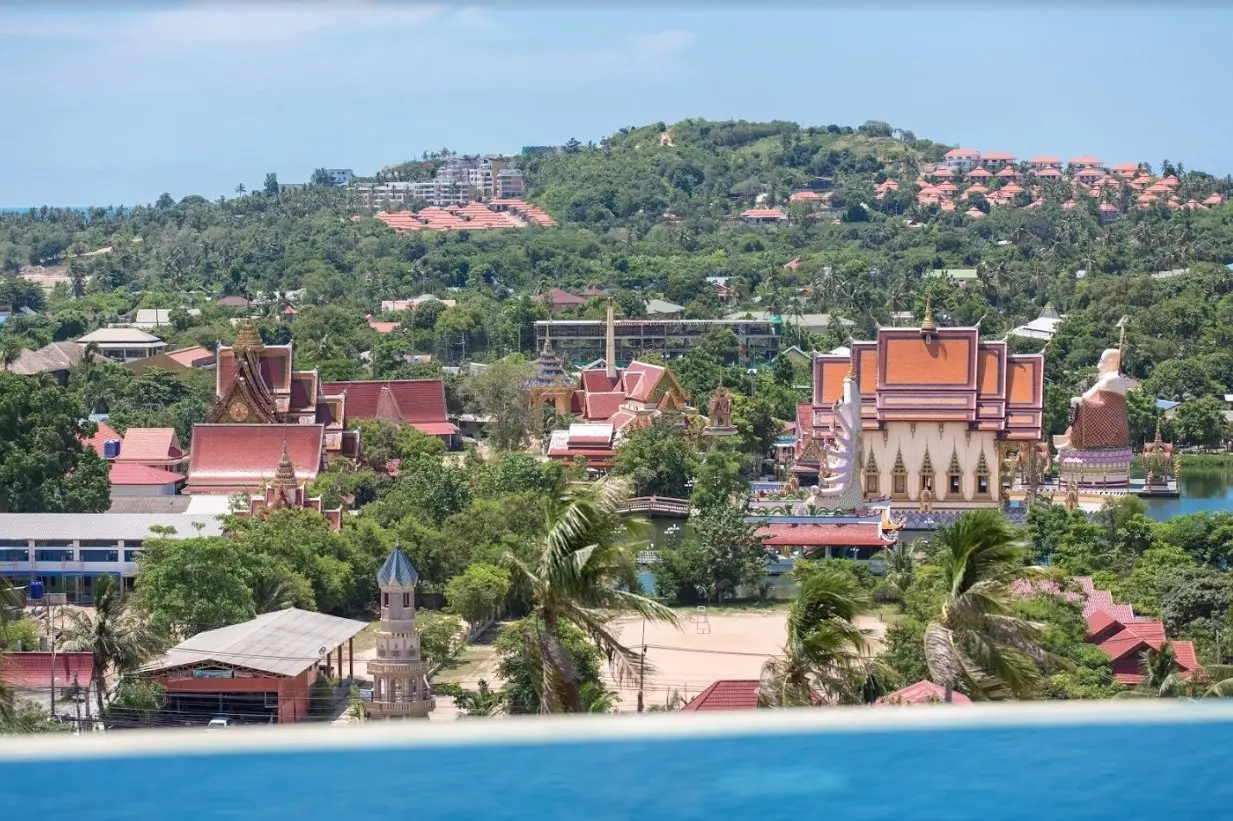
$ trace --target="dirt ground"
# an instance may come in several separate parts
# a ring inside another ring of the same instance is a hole
[[[648,667],[644,687],[646,706],[667,704],[677,692],[685,703],[718,679],[757,679],[765,659],[780,652],[785,638],[787,606],[778,609],[716,612],[682,611],[680,629],[663,623],[645,622]],[[619,711],[636,711],[638,680],[617,684],[609,670],[604,676],[620,696]],[[643,620],[622,618],[618,621],[620,638],[626,646],[637,648],[643,644]],[[870,631],[872,650],[879,650],[886,626],[877,615],[858,617],[857,625]]]

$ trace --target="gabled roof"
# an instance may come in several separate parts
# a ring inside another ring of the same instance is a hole
[[[105,421],[100,421],[96,423],[96,432],[93,436],[83,440],[83,444],[87,447],[94,450],[100,457],[103,457],[103,443],[109,440],[123,441],[121,435],[117,432]]]
[[[682,712],[745,710],[757,709],[757,693],[760,682],[754,678],[744,680],[717,680],[696,696],[682,708]]]
[[[281,459],[285,443],[299,482],[311,482],[319,473],[322,455],[324,426],[319,424],[308,425],[290,424],[200,424],[194,425],[188,479],[189,491],[208,492],[230,492],[234,489],[258,487],[273,477]]]
[[[329,652],[367,627],[367,623],[294,608],[289,608],[263,614],[250,621],[196,634],[168,651],[165,656],[140,668],[139,672],[145,675],[156,675],[177,668],[213,663],[224,666],[244,668],[279,676],[295,676],[320,662],[323,647]]]
[[[321,390],[324,396],[344,396],[346,400],[345,410],[347,418],[386,418],[381,415],[382,409],[396,408],[400,420],[407,423],[449,423],[443,381],[439,379],[416,380],[353,381],[324,383]]]
[[[109,481],[112,486],[159,486],[172,485],[184,480],[184,475],[136,463],[126,463],[116,462],[111,465],[109,471]]]
[[[945,692],[944,688],[928,680],[922,680],[886,695],[875,702],[875,706],[913,705],[943,702]],[[952,691],[951,698],[951,704],[970,704],[972,699],[961,693]]]
[[[120,453],[117,462],[139,462],[152,463],[172,461],[182,458],[183,454],[175,428],[129,428],[124,435]]]
[[[199,345],[170,351],[163,352],[167,357],[187,367],[197,367],[212,362],[215,358],[215,353]]]
[[[78,344],[85,345],[90,343],[114,345],[119,344],[130,344],[143,345],[153,343],[163,343],[160,338],[137,328],[121,327],[111,327],[98,329],[77,339]]]

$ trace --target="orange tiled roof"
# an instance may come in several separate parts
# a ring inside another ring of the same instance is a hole
[[[122,441],[122,437],[105,421],[96,422],[97,428],[96,433],[91,437],[82,439],[84,445],[93,450],[102,458],[104,450],[103,445],[107,440],[115,440]]]
[[[956,148],[947,152],[944,156],[951,158],[967,158],[974,157],[978,158],[981,156],[980,152],[972,149],[960,148]]]

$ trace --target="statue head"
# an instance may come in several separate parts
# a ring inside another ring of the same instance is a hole
[[[1103,352],[1099,361],[1098,369],[1099,375],[1118,374],[1120,367],[1120,353],[1118,349],[1114,348],[1110,348]]]

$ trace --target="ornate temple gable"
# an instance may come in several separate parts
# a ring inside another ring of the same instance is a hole
[[[977,328],[940,328],[927,337],[917,329],[884,328],[879,330],[877,345],[878,390],[913,389],[976,391],[978,332]]]
[[[927,475],[933,475],[934,471],[928,446],[927,444],[926,446],[920,471],[922,476]]]
[[[1006,342],[981,342],[979,346],[977,376],[977,386],[979,398],[997,400],[1006,398]]]
[[[664,367],[657,382],[648,395],[648,400],[661,408],[667,408],[682,409],[687,406],[688,398],[676,377],[669,367]]]
[[[375,412],[375,418],[396,424],[402,424],[404,417],[402,411],[393,392],[387,384],[381,388]]]
[[[823,437],[814,436],[808,439],[797,460],[803,462],[816,463],[820,464],[823,458],[825,441]]]
[[[906,468],[901,449],[896,451],[896,457],[892,473],[899,474],[906,474]]]
[[[877,472],[878,468],[877,461],[872,447],[870,447],[867,452],[867,457],[865,461],[865,468],[866,472]],[[900,462],[902,458],[900,454]]]
[[[843,379],[852,364],[852,356],[841,356],[821,355],[815,358],[814,371],[814,397],[813,404],[819,407],[832,405],[842,397]]]
[[[974,473],[979,476],[989,477],[990,473],[984,450],[981,449]]]
[[[258,378],[254,379],[246,373],[247,361],[242,359],[238,361],[241,370],[232,380],[224,395],[217,400],[207,415],[206,423],[217,423],[268,424],[282,421],[275,399],[265,387],[264,383]]]

